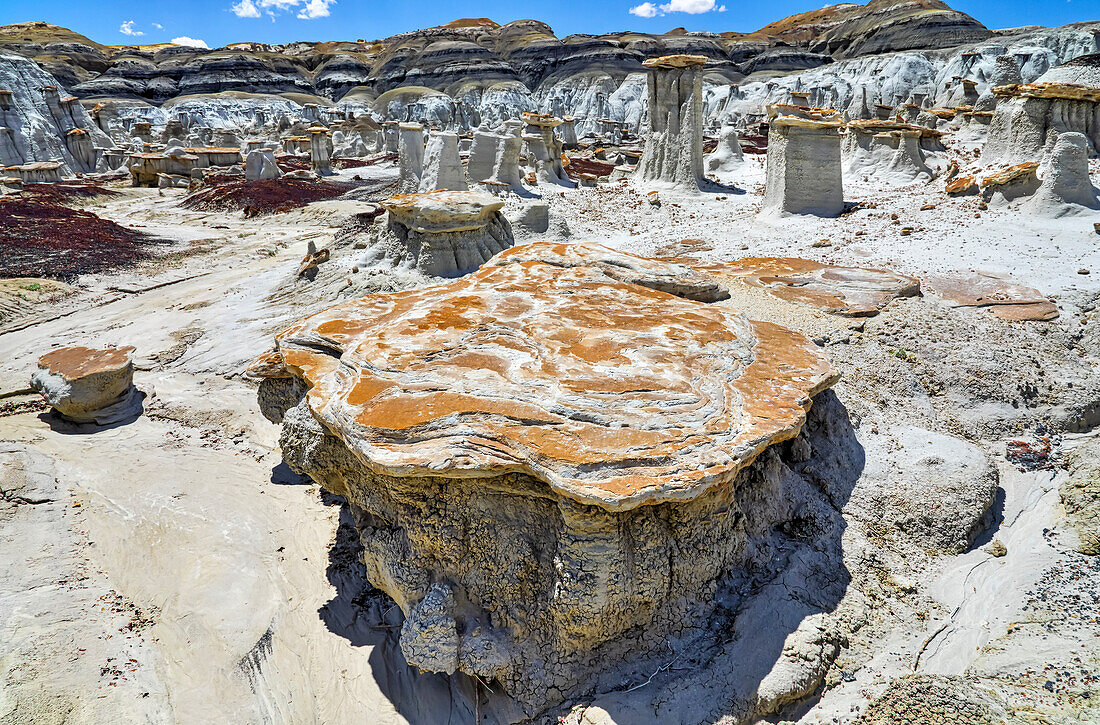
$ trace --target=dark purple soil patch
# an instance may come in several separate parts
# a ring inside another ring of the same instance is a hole
[[[37,277],[69,281],[82,274],[95,273],[131,265],[155,256],[155,247],[170,242],[136,230],[125,227],[86,211],[71,209],[58,203],[29,200],[25,198],[0,198],[0,278],[19,277]]]
[[[209,185],[204,178],[203,187],[183,200],[182,205],[187,208],[196,210],[229,212],[240,211],[247,217],[287,212],[313,202],[337,198],[352,188],[350,184],[281,178],[255,181],[240,180]]]

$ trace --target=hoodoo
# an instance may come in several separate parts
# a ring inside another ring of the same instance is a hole
[[[500,212],[505,202],[480,191],[438,191],[400,195],[382,201],[381,206],[387,211],[386,224],[370,227],[362,244],[368,248],[366,262],[384,261],[392,266],[416,270],[422,274],[440,277],[454,277],[472,272],[495,254],[512,246],[514,241],[510,224]]]
[[[662,183],[689,189],[697,189],[704,180],[702,165],[702,68],[708,59],[704,56],[692,55],[671,55],[647,60],[643,63],[648,69],[648,113],[650,127],[636,177],[643,183]]]
[[[784,214],[809,214],[827,217],[838,216],[844,208],[840,134],[842,122],[836,112],[817,109],[797,109],[791,106],[769,106],[770,125],[767,154],[767,180],[763,206],[764,210]]]

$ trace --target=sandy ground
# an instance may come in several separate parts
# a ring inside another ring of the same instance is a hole
[[[359,202],[331,201],[260,220],[180,209],[181,191],[128,190],[95,208],[104,217],[179,241],[165,259],[145,267],[79,281],[73,294],[17,307],[0,336],[0,648],[0,721],[45,723],[156,722],[428,723],[472,721],[483,700],[467,680],[416,674],[403,664],[391,635],[401,616],[364,580],[340,503],[281,464],[276,427],[260,417],[244,368],[289,323],[362,289],[370,270],[350,273],[357,251],[342,249],[314,283],[294,279],[309,240],[324,247]],[[770,255],[891,269],[916,276],[976,270],[1010,275],[1054,298],[1062,315],[1055,323],[992,323],[985,312],[953,310],[933,297],[902,301],[871,322],[846,319],[777,300],[757,290],[736,290],[728,303],[821,339],[846,377],[837,394],[863,422],[857,434],[868,455],[900,446],[900,429],[911,424],[963,436],[997,463],[1001,490],[994,527],[964,554],[951,556],[884,548],[881,561],[897,580],[831,670],[824,693],[780,711],[774,721],[850,722],[893,678],[907,673],[966,674],[1045,722],[1084,722],[1099,711],[1092,677],[1100,663],[1100,566],[1073,550],[1074,534],[1063,526],[1057,492],[1064,470],[1020,472],[1004,460],[1004,426],[959,433],[967,412],[1028,429],[1044,415],[1006,417],[1007,402],[992,399],[989,416],[970,402],[901,396],[874,377],[887,326],[942,318],[1006,337],[964,348],[997,356],[1003,347],[1043,354],[1039,339],[1080,340],[1100,290],[1099,214],[1040,220],[1009,207],[978,212],[976,199],[946,199],[940,181],[886,189],[873,181],[848,183],[846,199],[875,205],[836,219],[758,217],[764,177],[762,158],[748,157],[729,187],[694,196],[662,190],[658,207],[628,186],[542,192],[574,241],[594,241],[640,254],[692,254],[706,261]],[[136,345],[136,384],[146,395],[143,415],[127,424],[101,429],[66,425],[25,392],[37,357],[55,346]],[[572,709],[576,722],[599,722],[625,695],[610,693]],[[853,533],[844,555],[863,556],[871,538]],[[632,713],[648,708],[644,687],[631,695]],[[1087,427],[1061,442],[1067,451],[1090,435]],[[996,537],[1008,555],[994,558],[985,548]],[[705,240],[691,252],[679,241],[691,238]],[[1062,359],[1038,360],[1057,374]],[[395,285],[426,283],[405,275]]]

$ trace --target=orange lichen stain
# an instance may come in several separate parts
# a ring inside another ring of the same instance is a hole
[[[347,394],[345,399],[348,404],[354,406],[361,406],[374,399],[381,393],[395,387],[395,383],[381,378],[371,377],[361,374],[359,379]]]
[[[500,416],[529,423],[554,423],[554,418],[536,405],[527,405],[513,401],[449,392],[439,392],[430,394],[399,398],[391,397],[369,401],[363,406],[363,410],[356,418],[357,422],[368,427],[395,430],[407,429],[422,426],[437,419],[456,414],[481,414],[491,416]]]
[[[119,348],[94,349],[81,346],[75,346],[57,349],[40,357],[38,361],[38,367],[71,380],[98,373],[116,371],[130,364],[131,354],[135,349],[132,345]]]

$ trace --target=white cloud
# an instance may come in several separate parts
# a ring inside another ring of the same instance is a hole
[[[199,48],[206,49],[210,49],[206,42],[200,39],[193,38],[186,36],[181,36],[171,40],[170,42],[175,45]]]
[[[141,31],[134,30],[135,21],[131,20],[124,22],[120,25],[119,32],[124,35],[131,36],[141,36],[145,34]]]
[[[236,15],[243,18],[259,18],[261,15],[259,10],[253,2],[253,0],[242,0],[229,9]]]
[[[152,27],[153,27],[158,30],[163,30],[164,26],[158,23],[152,23]]]
[[[230,11],[239,17],[246,18],[259,18],[262,14],[266,14],[274,20],[277,15],[289,12],[296,12],[296,18],[305,20],[330,16],[330,6],[336,4],[336,0],[240,0],[230,7]]]
[[[328,17],[330,14],[329,9],[329,5],[334,3],[335,0],[309,0],[303,8],[296,16],[300,19],[311,19],[319,17]]]
[[[681,12],[689,14],[701,14],[715,10],[715,0],[672,0],[667,4],[660,5],[660,10],[664,13]]]
[[[716,0],[670,0],[670,2],[656,5],[652,2],[645,2],[629,9],[630,13],[639,17],[648,18],[674,13],[699,14],[710,12],[726,12],[726,5],[716,6]]]

